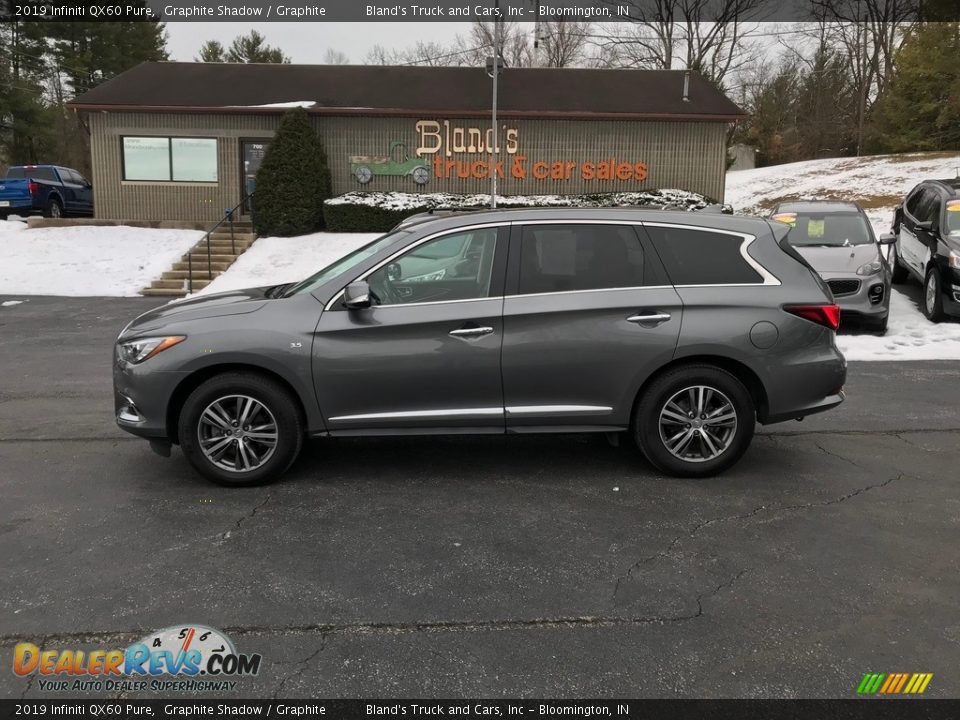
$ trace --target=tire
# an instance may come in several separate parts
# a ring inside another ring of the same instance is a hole
[[[251,486],[275,481],[286,471],[297,457],[302,444],[304,429],[297,398],[276,381],[254,373],[242,372],[228,372],[214,377],[204,382],[189,395],[181,411],[178,421],[178,435],[182,449],[191,465],[203,476],[217,484],[233,487]],[[242,416],[246,408],[256,425],[235,425],[232,421]],[[255,440],[245,434],[245,427],[260,430]],[[239,436],[220,435],[227,429]],[[267,438],[271,435],[277,436],[272,445]],[[201,419],[208,410],[214,414]],[[214,416],[219,422],[210,421]],[[217,445],[222,440],[226,445]]]
[[[899,255],[896,244],[894,244],[892,254],[893,254],[892,263],[892,282],[895,284],[901,284],[906,282],[909,276],[909,272],[907,268],[900,264]]]
[[[698,364],[683,366],[658,376],[637,399],[632,430],[635,442],[649,461],[662,472],[679,477],[697,478],[717,475],[735,464],[750,445],[755,427],[756,407],[748,391],[734,375],[715,366]],[[660,416],[669,403],[682,410],[687,410],[691,400],[689,390],[694,387],[694,402],[700,398],[699,388],[710,389],[711,394],[703,393],[705,414],[721,412],[718,418],[725,418],[732,410],[733,418],[722,423],[705,423],[706,429],[696,427],[702,420],[693,417],[689,429],[672,417]],[[685,436],[681,435],[672,452],[667,443],[685,431],[693,432],[681,449]],[[714,457],[709,457],[720,444],[725,445]]]
[[[925,316],[932,322],[939,322],[944,319],[943,302],[940,277],[935,267],[930,267],[927,272],[924,283],[923,291],[921,299],[921,308]]]
[[[43,216],[50,218],[60,218],[64,217],[63,207],[60,201],[55,198],[51,198],[48,202],[44,211]]]
[[[0,221],[6,221],[9,213],[5,211],[1,211],[3,212],[0,212]]]

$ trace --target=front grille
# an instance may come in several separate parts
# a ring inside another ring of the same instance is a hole
[[[854,294],[859,290],[861,281],[852,279],[834,279],[828,281],[828,285],[835,297]]]

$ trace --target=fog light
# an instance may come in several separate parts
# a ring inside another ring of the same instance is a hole
[[[139,423],[145,421],[144,417],[135,404],[133,400],[123,394],[121,397],[126,401],[125,405],[121,406],[118,412],[118,418],[126,422]]]
[[[875,305],[881,303],[884,297],[884,286],[881,284],[875,284],[869,288],[868,295],[870,302]]]

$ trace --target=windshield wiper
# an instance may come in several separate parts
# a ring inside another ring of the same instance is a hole
[[[284,291],[294,283],[286,283],[284,284],[280,284],[270,287],[266,290],[265,295],[268,299],[273,299],[281,296]]]

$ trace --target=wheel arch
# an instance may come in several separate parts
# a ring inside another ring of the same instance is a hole
[[[306,428],[309,420],[302,398],[293,385],[280,374],[256,365],[240,363],[225,363],[206,366],[195,371],[182,380],[177,386],[172,393],[167,407],[165,420],[167,436],[173,444],[179,444],[178,429],[179,417],[184,404],[191,393],[204,382],[216,376],[230,372],[242,372],[259,375],[277,383],[286,389],[296,400],[296,408]]]
[[[762,423],[767,416],[769,407],[766,390],[758,375],[748,366],[741,361],[725,356],[706,354],[700,354],[676,358],[663,366],[646,378],[635,395],[630,419],[632,427],[640,399],[653,382],[664,374],[682,367],[692,365],[712,365],[730,373],[743,383],[750,395],[755,405],[757,420]]]

